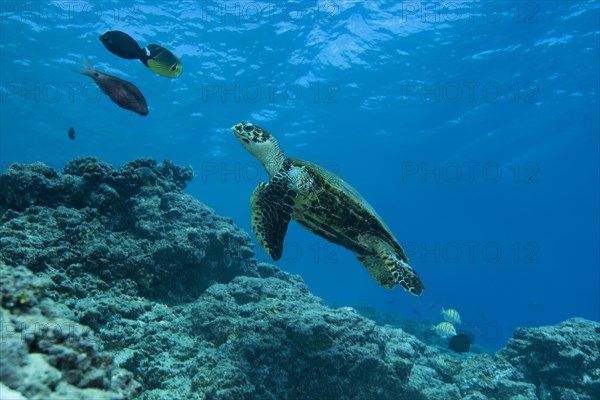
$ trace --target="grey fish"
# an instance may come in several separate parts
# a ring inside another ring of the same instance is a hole
[[[68,131],[68,136],[71,140],[75,140],[75,131],[73,127],[70,127]]]
[[[134,84],[116,77],[96,70],[85,56],[81,56],[85,68],[81,69],[75,69],[72,71],[91,77],[104,93],[108,95],[114,103],[125,109],[133,111],[144,116],[148,114],[148,110],[146,100],[142,93]]]

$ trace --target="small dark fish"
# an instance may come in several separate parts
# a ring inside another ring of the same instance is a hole
[[[74,140],[75,140],[75,131],[73,127],[70,127],[68,131],[68,135],[69,139]]]
[[[105,47],[114,54],[122,58],[129,59],[142,59],[143,57],[147,57],[146,53],[132,37],[125,33],[120,31],[108,31],[99,37]]]
[[[181,62],[174,54],[164,47],[154,44],[150,44],[145,48],[141,48],[135,39],[126,33],[121,31],[108,31],[99,37],[105,47],[114,54],[122,58],[129,59],[138,59],[147,67],[154,72],[162,76],[173,78],[178,77],[182,71],[182,66]]]
[[[148,114],[147,102],[140,90],[133,84],[111,75],[106,74],[96,70],[84,55],[82,58],[85,69],[74,69],[74,71],[83,74],[92,78],[104,93],[106,93],[116,104],[125,109],[133,111],[144,116]]]
[[[462,353],[470,351],[471,338],[467,334],[461,333],[452,337],[449,341],[448,348],[458,353]]]

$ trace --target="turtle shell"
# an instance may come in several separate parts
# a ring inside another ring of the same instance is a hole
[[[347,248],[359,254],[364,254],[368,252],[366,244],[362,243],[362,237],[367,234],[374,235],[387,241],[408,264],[408,259],[394,236],[370,204],[360,195],[358,191],[332,172],[313,163],[293,158],[287,158],[283,168],[299,167],[304,168],[312,180],[308,189],[299,193],[292,218],[302,226],[332,242]]]

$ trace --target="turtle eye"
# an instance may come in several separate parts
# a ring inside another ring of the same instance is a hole
[[[171,71],[175,71],[176,69],[176,65],[175,64],[171,67]]]
[[[270,134],[267,132],[261,129],[260,129],[258,133],[259,134],[262,141],[265,141],[269,139],[270,138]]]

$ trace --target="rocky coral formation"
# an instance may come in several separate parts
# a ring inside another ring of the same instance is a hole
[[[278,272],[272,266],[262,265],[261,278],[239,277],[227,285],[213,285],[190,309],[190,334],[197,340],[209,343],[219,350],[218,358],[202,364],[202,368],[192,377],[192,384],[211,398],[221,389],[211,386],[209,371],[213,368],[225,365],[222,375],[227,386],[232,392],[231,398],[268,398],[307,399],[373,398],[386,399],[418,398],[418,394],[407,386],[414,356],[425,347],[416,339],[399,331],[389,334],[386,330],[377,328],[373,322],[362,317],[350,308],[332,309],[310,294],[301,280]],[[224,308],[230,316],[222,315],[216,319],[212,317]]]
[[[252,274],[256,264],[248,235],[233,226],[231,220],[217,216],[214,212],[181,191],[192,176],[191,170],[178,167],[168,162],[159,165],[152,159],[139,159],[125,164],[118,172],[110,165],[91,158],[80,158],[69,162],[61,175],[43,164],[24,165],[14,164],[0,179],[1,247],[0,259],[10,264],[21,264],[33,271],[46,273],[56,284],[55,293],[84,298],[89,296],[89,292],[107,290],[114,284],[121,285],[121,289],[152,299],[173,303],[192,300],[213,282],[227,282],[239,274]]]
[[[0,311],[2,334],[0,346],[0,380],[3,384],[0,388],[0,398],[17,399],[24,394],[29,398],[48,399],[78,398],[83,399],[124,399],[133,397],[141,391],[141,386],[133,377],[132,372],[116,367],[112,361],[112,354],[103,350],[103,345],[93,332],[87,327],[67,318],[62,307],[44,296],[43,292],[52,282],[48,279],[41,279],[22,266],[9,266],[0,260],[0,275],[3,279],[0,287],[3,296]]]
[[[517,328],[509,345],[498,353],[498,357],[507,361],[528,381],[535,385],[538,389],[540,399],[577,399],[590,400],[600,398],[600,325],[580,318],[573,318],[558,325],[535,328]]]
[[[553,327],[519,329],[507,347],[495,355],[469,353],[461,356],[427,344],[402,329],[380,325],[348,308],[332,309],[310,293],[301,279],[254,260],[249,236],[182,191],[191,176],[191,170],[146,159],[134,160],[116,171],[113,167],[90,157],[72,160],[60,174],[42,164],[14,165],[0,177],[0,275],[2,340],[0,344],[0,397],[27,398],[255,399],[508,399],[596,399],[600,389],[600,324],[575,318]]]

